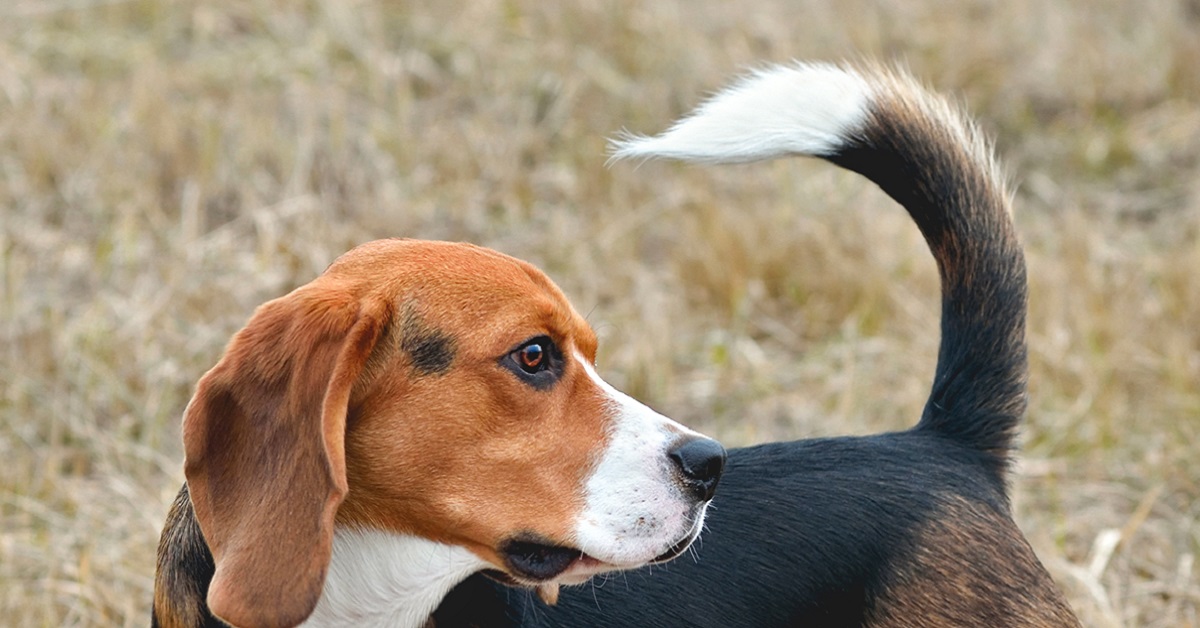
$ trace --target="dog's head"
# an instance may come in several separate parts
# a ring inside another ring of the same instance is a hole
[[[509,579],[524,584],[582,581],[596,573],[666,560],[682,552],[697,535],[725,459],[722,448],[606,385],[595,372],[596,336],[555,285],[533,266],[493,251],[464,244],[389,240],[366,244],[342,256],[318,279],[262,306],[232,340],[220,362],[202,378],[184,417],[185,471],[195,512],[217,567],[207,599],[214,614],[238,624],[297,623],[309,614],[321,593],[336,526],[407,534],[466,548]]]

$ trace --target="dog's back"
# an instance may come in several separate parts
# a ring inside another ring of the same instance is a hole
[[[1070,626],[1079,624],[1011,518],[1005,482],[1014,436],[1026,404],[1025,263],[1011,220],[1008,194],[987,142],[958,111],[902,74],[874,67],[797,66],[759,71],[721,93],[659,137],[626,137],[615,145],[616,158],[671,158],[710,163],[745,162],[791,155],[814,155],[867,176],[903,206],[920,228],[937,262],[942,284],[941,344],[931,394],[917,427],[901,433],[771,444],[733,451],[697,555],[563,594],[557,607],[542,607],[526,593],[472,578],[447,598],[437,616],[438,627],[460,625],[647,626]]]

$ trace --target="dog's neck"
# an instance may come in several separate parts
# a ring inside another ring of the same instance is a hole
[[[314,611],[303,625],[311,627],[380,625],[417,628],[426,625],[435,609],[452,588],[473,573],[487,567],[487,563],[464,548],[442,544],[417,537],[371,530],[356,530],[339,527],[335,529],[332,556],[322,594]],[[168,517],[159,551],[154,625],[216,625],[204,601],[214,570],[213,560],[196,519],[186,484],[179,493]],[[160,615],[165,610],[175,611],[170,616]]]
[[[418,537],[371,530],[355,530],[339,528],[335,532],[332,557],[321,597],[304,627],[383,625],[405,628],[419,628],[426,623],[437,606],[452,588],[473,573],[487,567],[487,563],[466,549],[434,542]]]

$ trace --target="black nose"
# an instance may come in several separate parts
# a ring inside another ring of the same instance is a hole
[[[723,470],[726,458],[725,449],[715,440],[700,437],[689,439],[678,443],[667,453],[680,471],[683,486],[697,501],[706,501],[712,498]]]

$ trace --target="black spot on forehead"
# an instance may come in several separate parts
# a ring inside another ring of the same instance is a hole
[[[453,362],[456,350],[455,341],[450,335],[426,325],[411,309],[405,314],[401,331],[400,346],[411,358],[414,370],[421,375],[441,375],[448,371]]]

